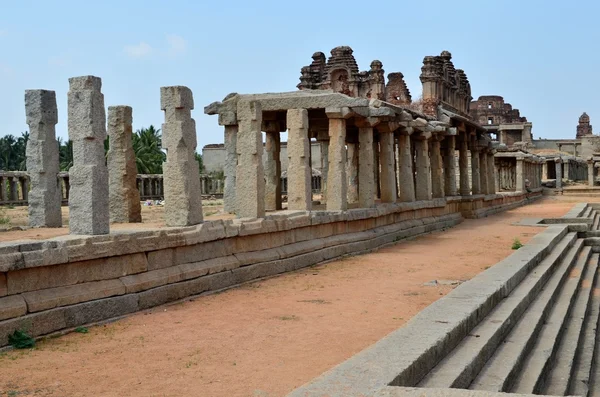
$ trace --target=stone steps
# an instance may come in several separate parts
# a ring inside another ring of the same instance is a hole
[[[556,301],[562,299],[560,295],[571,273],[571,269],[576,268],[580,273],[587,261],[590,251],[589,247],[583,248],[583,241],[579,239],[569,252],[536,299],[528,308],[502,344],[500,344],[477,377],[470,386],[470,389],[500,392],[510,391],[523,368],[527,368],[524,361],[540,336],[544,324]]]
[[[583,396],[587,396],[590,388],[590,382],[594,361],[594,351],[598,348],[596,345],[596,336],[600,314],[600,294],[594,292],[600,287],[600,279],[598,275],[599,268],[597,267],[599,259],[599,254],[591,254],[590,263],[592,267],[596,266],[596,272],[594,281],[590,291],[591,295],[590,301],[587,307],[583,329],[580,341],[579,352],[574,364],[574,369],[571,377],[569,390],[566,394]]]
[[[600,216],[596,210],[595,213],[596,211],[594,218],[593,224],[592,225],[591,230],[598,230],[598,228],[600,221]]]
[[[555,360],[546,363],[547,368],[552,365],[549,371],[543,370],[533,389],[537,394],[545,390],[543,394],[556,395],[567,395],[574,369],[575,362],[580,352],[585,319],[589,307],[592,289],[596,276],[598,263],[590,258],[580,283],[575,300],[572,304],[572,310],[569,317],[560,311],[559,301],[541,335],[544,336],[544,331],[549,330],[555,338],[547,337],[538,341],[538,345],[534,350],[541,350],[543,355],[553,349],[555,353]],[[556,324],[552,324],[554,320],[558,320]],[[529,366],[526,374],[530,374]],[[522,375],[522,379],[529,376]]]
[[[586,218],[590,218],[592,213],[593,209],[590,205],[587,205],[581,217]]]
[[[535,299],[559,266],[564,261],[571,263],[577,252],[581,249],[582,240],[577,240],[576,233],[569,233],[557,244],[545,259],[541,261],[513,291],[509,296],[502,300],[486,318],[472,330],[466,338],[427,375],[418,386],[432,388],[442,387],[447,388],[467,388],[494,352],[497,347],[510,331],[513,326],[528,308],[531,302]],[[576,247],[572,248],[576,243]]]

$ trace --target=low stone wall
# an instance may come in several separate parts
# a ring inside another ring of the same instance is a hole
[[[408,203],[384,204],[371,209],[359,209],[342,212],[315,211],[311,213],[286,211],[260,219],[243,219],[207,222],[191,227],[117,233],[101,236],[62,236],[52,240],[0,243],[0,347],[8,344],[8,335],[18,329],[27,330],[33,337],[117,317],[194,295],[219,290],[260,278],[295,270],[346,255],[366,252],[402,239],[454,226],[467,217],[477,217],[522,204],[526,201],[523,194],[511,194],[440,199]]]

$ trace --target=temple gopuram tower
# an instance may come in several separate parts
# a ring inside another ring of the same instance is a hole
[[[576,130],[576,139],[578,139],[585,136],[593,135],[592,126],[590,123],[590,119],[586,112],[584,112],[579,118],[579,122],[577,127]]]

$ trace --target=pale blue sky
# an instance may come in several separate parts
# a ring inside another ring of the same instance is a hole
[[[69,77],[91,74],[102,78],[106,105],[129,105],[133,107],[134,130],[152,124],[160,128],[163,119],[159,98],[159,86],[184,84],[193,90],[199,151],[204,144],[222,142],[223,138],[216,116],[204,116],[202,107],[233,92],[248,93],[291,91],[296,89],[301,67],[310,63],[312,52],[323,51],[328,55],[332,47],[350,45],[361,70],[366,70],[373,59],[381,60],[387,73],[401,70],[414,99],[421,95],[421,85],[418,78],[423,57],[450,50],[456,67],[466,70],[474,95],[501,95],[533,123],[534,138],[574,138],[578,116],[586,110],[600,133],[599,29],[597,23],[600,6],[592,1],[491,0],[469,1],[281,1],[197,1],[107,0],[94,2],[58,0],[18,1],[0,0],[0,135],[25,132],[24,89],[53,89],[57,92],[59,119],[56,135],[67,138],[66,108]]]

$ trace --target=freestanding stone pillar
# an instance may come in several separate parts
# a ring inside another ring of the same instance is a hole
[[[310,211],[312,204],[312,188],[311,190],[312,173],[310,161],[310,142],[308,134],[309,123],[308,118],[308,113],[306,109],[288,109],[287,114],[288,142],[287,148],[288,162],[287,179],[288,177],[288,209]]]
[[[423,138],[415,139],[416,165],[416,200],[432,200],[432,186],[431,171],[428,140]]]
[[[559,156],[555,159],[556,179],[556,188],[561,189],[562,187],[562,160]]]
[[[108,125],[109,147],[107,158],[109,173],[109,198],[110,220],[115,223],[142,222],[141,214],[140,195],[136,185],[137,170],[132,142],[132,108],[128,106],[110,106],[108,110]]]
[[[265,189],[264,168],[262,159],[263,147],[261,130],[262,120],[262,110],[260,102],[245,100],[238,102],[237,113],[239,128],[237,139],[237,148],[238,162],[236,172],[236,196],[237,202],[236,209],[238,217],[261,218],[265,216]]]
[[[237,158],[236,145],[238,129],[238,124],[224,125],[224,143],[226,154],[224,169],[224,211],[230,213],[236,212],[235,205],[236,207],[236,178]]]
[[[373,176],[374,171],[373,137],[373,129],[370,125],[365,127],[359,127],[359,181],[359,203],[360,207],[367,208],[373,207],[374,205],[375,186]]]
[[[460,196],[467,196],[471,194],[470,189],[468,167],[468,143],[466,134],[462,134],[464,135],[459,140],[459,170],[460,192]]]
[[[59,183],[58,175],[59,171],[59,156],[58,145],[55,135],[55,125],[58,121],[55,91],[39,90],[25,90],[26,121],[30,130],[26,150],[26,162],[31,184],[28,200],[29,226],[34,227],[62,227],[61,211],[62,193]],[[7,193],[4,188],[2,197]]]
[[[444,164],[444,188],[446,196],[457,196],[456,170],[455,149],[455,136],[450,135],[445,137],[445,144],[443,160]]]
[[[547,180],[548,178],[548,164],[546,160],[545,159],[542,165],[542,178],[543,180]]]
[[[595,183],[594,170],[594,163],[593,158],[589,158],[587,162],[588,164],[588,185],[591,187],[593,187]]]
[[[70,182],[69,203],[69,225],[71,234],[97,235],[109,233],[109,206],[108,171],[105,163],[104,142],[106,135],[106,115],[104,105],[104,97],[101,91],[101,79],[93,76],[69,78],[70,88],[68,94],[68,129],[69,137],[73,144],[73,165],[69,171]]]
[[[400,202],[412,202],[416,200],[415,193],[412,152],[411,145],[411,139],[409,133],[402,133],[398,136],[398,140],[400,155],[400,169],[401,171],[399,176],[400,194]]]
[[[265,210],[273,211],[282,209],[281,190],[281,171],[280,148],[280,130],[278,122],[267,122],[265,130],[265,160],[264,164],[265,180]],[[288,187],[289,185],[289,173],[290,171],[288,166]],[[288,147],[288,157],[289,155],[289,145]],[[289,199],[288,204],[289,207]]]
[[[441,198],[445,196],[444,180],[443,171],[443,163],[441,153],[441,145],[438,137],[434,136],[431,140],[431,151],[430,155],[431,169],[431,174],[432,194],[433,198]]]
[[[479,157],[479,152],[476,148],[472,147],[471,150],[471,175],[472,183],[471,181],[472,191],[472,195],[477,195],[482,193],[481,188],[481,183]]]
[[[394,149],[394,133],[391,131],[380,131],[380,172],[381,178],[381,203],[395,203],[397,198],[395,172]]]
[[[165,122],[162,127],[163,133],[163,145],[167,152],[166,162],[163,163],[163,175],[165,206],[165,218],[167,226],[189,226],[203,222],[200,182],[200,176],[198,163],[195,158],[195,151],[197,143],[195,121],[191,117],[191,111],[194,107],[192,91],[184,86],[160,87],[161,99],[161,108],[165,113]]]
[[[325,109],[329,119],[329,162],[327,188],[327,203],[326,210],[343,211],[347,210],[347,187],[346,164],[346,150],[345,146],[346,134],[346,121],[343,115],[343,109]]]

